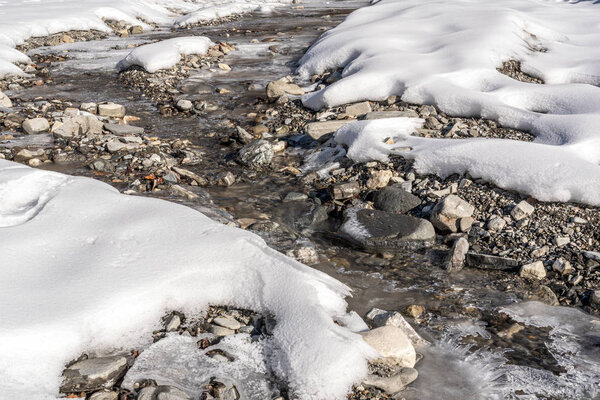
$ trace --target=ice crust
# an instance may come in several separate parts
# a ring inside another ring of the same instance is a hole
[[[278,322],[266,349],[269,353],[267,363],[279,378],[289,382],[298,399],[343,399],[353,383],[358,383],[367,372],[366,358],[376,356],[360,336],[333,322],[348,319],[344,297],[350,293],[346,286],[332,278],[297,262],[269,248],[261,238],[248,232],[216,223],[195,210],[164,201],[120,194],[116,189],[95,180],[36,170],[0,159],[0,241],[2,248],[0,255],[0,316],[0,363],[1,399],[53,399],[57,396],[64,364],[83,353],[100,354],[120,350],[145,349],[165,312],[176,309],[192,316],[200,313],[210,304],[227,305],[270,313]]]
[[[415,140],[419,150],[413,155],[421,171],[437,173],[442,176],[468,172],[476,178],[482,177],[508,189],[515,189],[543,200],[574,201],[600,206],[600,87],[600,54],[600,3],[588,1],[575,2],[542,0],[437,0],[425,2],[418,0],[382,0],[370,6],[355,11],[342,24],[323,35],[302,58],[298,73],[305,78],[332,69],[343,68],[343,78],[322,90],[303,96],[304,104],[315,109],[366,100],[383,100],[391,95],[399,95],[404,101],[421,104],[434,104],[447,114],[466,117],[481,117],[496,120],[503,126],[528,131],[537,137],[534,144],[507,140]],[[517,81],[496,71],[503,62],[511,59],[521,61],[522,71],[545,80],[545,85]],[[369,145],[361,145],[362,159],[368,158]],[[382,147],[374,138],[371,147]]]
[[[290,0],[236,0],[220,1],[198,0],[191,1],[185,0],[40,0],[33,2],[29,0],[0,1],[0,77],[7,75],[22,75],[23,71],[13,63],[28,63],[31,59],[14,48],[31,37],[38,37],[71,30],[87,30],[94,29],[110,33],[111,29],[101,19],[122,20],[134,25],[141,25],[146,31],[153,28],[143,21],[167,26],[191,24],[224,16],[252,11],[268,11],[277,6],[290,3]]]
[[[148,72],[153,73],[159,70],[174,67],[180,60],[182,55],[199,54],[205,54],[214,43],[207,37],[197,36],[199,37],[180,37],[140,46],[131,51],[125,58],[118,63],[117,69],[124,70],[134,65],[142,66]]]

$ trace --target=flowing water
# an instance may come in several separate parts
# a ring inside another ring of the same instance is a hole
[[[349,300],[350,308],[363,316],[373,307],[403,312],[411,305],[422,305],[426,312],[413,321],[416,329],[433,344],[421,351],[425,357],[416,366],[421,376],[398,398],[415,399],[475,399],[510,398],[587,399],[600,398],[600,321],[573,309],[554,308],[538,303],[524,303],[524,292],[503,272],[467,269],[451,275],[441,268],[447,250],[441,247],[417,252],[409,251],[384,257],[360,252],[338,243],[318,229],[308,232],[297,222],[311,211],[305,202],[281,202],[289,191],[298,191],[293,178],[281,173],[259,175],[253,182],[242,182],[229,188],[211,187],[207,190],[214,203],[236,218],[268,219],[282,225],[284,233],[263,235],[274,248],[285,250],[309,240],[316,245],[321,261],[315,267],[346,283],[355,293]],[[177,31],[161,30],[125,39],[114,39],[59,46],[35,51],[60,53],[68,49],[69,60],[53,65],[51,72],[55,84],[16,91],[22,99],[55,98],[79,102],[111,101],[126,105],[128,113],[141,117],[140,123],[152,136],[188,138],[205,152],[203,162],[195,169],[203,174],[237,168],[227,161],[230,150],[212,133],[221,131],[226,120],[242,126],[248,122],[247,114],[256,111],[255,98],[262,96],[267,83],[294,71],[297,60],[322,31],[319,27],[332,28],[350,12],[367,2],[336,1],[325,3],[308,3],[303,10],[281,9],[268,14],[254,14],[229,22]],[[149,100],[119,82],[113,65],[128,52],[126,45],[186,35],[207,35],[213,40],[236,44],[236,50],[226,56],[225,61],[234,68],[230,73],[199,70],[191,74],[179,88],[189,99],[200,99],[219,107],[198,117],[162,117]],[[82,164],[48,166],[65,173],[90,176],[91,172]],[[300,141],[289,141],[288,161],[297,162],[303,151]],[[514,323],[522,324],[522,330],[511,335],[504,332]],[[159,197],[181,202],[180,198],[161,193]],[[219,87],[230,90],[226,96],[215,92]],[[198,202],[188,201],[188,205],[202,209]]]

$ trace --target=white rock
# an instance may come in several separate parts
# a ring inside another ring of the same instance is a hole
[[[13,104],[9,97],[1,91],[0,92],[0,107],[4,107],[11,108]]]
[[[366,342],[378,352],[383,357],[388,361],[406,367],[414,367],[416,360],[416,352],[409,338],[400,328],[393,326],[384,326],[361,334]]]
[[[450,232],[456,232],[460,229],[468,229],[472,223],[472,219],[470,219],[474,211],[474,207],[464,200],[455,195],[449,195],[435,205],[432,211],[430,220],[435,227],[441,231]]]
[[[226,317],[218,317],[213,319],[213,323],[217,325],[231,330],[235,330],[239,329],[242,325],[236,320],[232,318]]]
[[[97,392],[90,396],[89,400],[118,400],[118,394],[119,393],[111,391],[109,392],[103,391],[99,392]]]
[[[488,220],[487,225],[487,229],[490,231],[494,232],[498,232],[502,230],[506,225],[506,220],[505,220],[501,217],[497,216],[493,216]]]
[[[97,114],[98,110],[98,106],[96,103],[90,102],[88,103],[82,103],[80,107],[81,110],[88,112],[92,114]]]
[[[523,200],[515,206],[511,212],[511,214],[515,220],[519,221],[531,215],[534,211],[535,210],[533,206],[527,202],[528,201]]]
[[[22,127],[24,131],[28,134],[36,134],[48,131],[50,127],[48,121],[44,118],[31,118],[33,119],[28,119],[23,122]]]
[[[219,337],[231,335],[235,334],[235,331],[231,329],[216,325],[210,325],[209,330],[209,332]]]
[[[112,117],[117,118],[121,118],[125,116],[126,111],[124,106],[119,104],[113,103],[106,103],[98,105],[98,112],[100,116]]]
[[[520,272],[520,276],[527,279],[535,279],[540,280],[546,278],[546,270],[542,261],[538,261],[525,265],[523,265]]]
[[[413,345],[417,347],[429,344],[429,342],[422,338],[404,318],[399,312],[389,312],[373,308],[366,317],[372,316],[373,325],[377,327],[389,326],[393,326],[402,330],[410,340]]]
[[[193,103],[189,100],[183,99],[181,99],[177,101],[176,106],[180,111],[190,111],[193,107]]]
[[[356,117],[362,116],[367,114],[371,112],[372,110],[370,103],[367,101],[359,103],[358,103],[347,106],[345,112],[348,115]]]
[[[343,126],[353,121],[351,120],[335,120],[331,121],[313,122],[307,124],[304,129],[307,135],[308,135],[315,140],[319,140],[326,135],[330,134],[335,132]]]
[[[562,247],[570,243],[570,238],[567,236],[557,236],[554,238],[554,242],[558,247]]]

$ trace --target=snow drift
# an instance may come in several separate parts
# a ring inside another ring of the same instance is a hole
[[[332,278],[297,262],[269,248],[263,240],[251,233],[219,224],[190,208],[159,200],[123,195],[109,185],[93,180],[37,170],[0,159],[0,269],[2,277],[0,281],[0,376],[3,398],[53,399],[57,396],[64,364],[85,352],[100,353],[117,349],[131,350],[149,345],[164,313],[175,308],[193,316],[211,304],[232,306],[270,313],[278,320],[273,336],[269,341],[270,365],[279,377],[288,381],[298,399],[343,399],[350,387],[367,373],[367,358],[373,356],[373,350],[356,334],[334,322],[348,319],[344,297],[350,293],[348,288]]]
[[[600,72],[600,5],[596,2],[575,2],[540,0],[458,0],[454,1],[382,0],[371,6],[355,11],[339,26],[323,35],[302,58],[298,73],[304,77],[343,67],[343,78],[325,89],[304,95],[304,105],[317,109],[365,100],[382,100],[391,95],[399,95],[407,103],[434,104],[447,113],[455,116],[488,118],[498,121],[502,126],[529,131],[536,136],[536,144],[495,140],[419,140],[420,153],[413,155],[423,171],[445,174],[470,172],[474,177],[483,177],[507,188],[516,189],[544,200],[577,201],[600,206],[600,192],[597,177],[600,173]],[[503,61],[520,60],[522,71],[545,81],[545,85],[517,81],[496,71]],[[588,187],[573,189],[564,180],[580,174],[590,179]]]

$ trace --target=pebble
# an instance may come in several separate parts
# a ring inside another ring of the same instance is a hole
[[[368,189],[375,190],[386,187],[388,184],[392,176],[392,171],[388,170],[373,170],[369,179],[367,180],[366,185]]]
[[[193,103],[189,100],[183,99],[181,99],[177,101],[176,106],[180,111],[185,111],[183,112],[189,111],[193,109]]]

